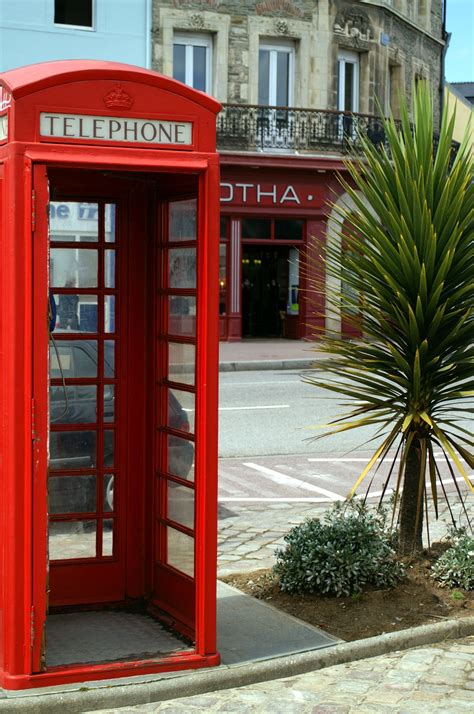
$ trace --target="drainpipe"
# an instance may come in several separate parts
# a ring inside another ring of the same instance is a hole
[[[440,118],[441,118],[444,106],[445,77],[445,60],[451,37],[451,33],[446,32],[446,22],[447,0],[442,0],[442,38],[445,44],[444,44],[441,55],[440,72],[439,92],[440,102]]]

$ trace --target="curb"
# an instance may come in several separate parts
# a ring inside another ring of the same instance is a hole
[[[293,370],[309,369],[313,366],[316,358],[310,359],[298,359],[276,360],[253,360],[229,362],[221,362],[219,365],[219,372],[232,372],[249,371],[272,370],[286,370],[295,369]]]
[[[315,671],[323,668],[446,640],[461,638],[474,634],[474,616],[421,626],[352,642],[339,644],[323,650],[307,651],[288,656],[233,665],[225,665],[215,668],[168,675],[160,678],[144,677],[123,683],[111,681],[68,686],[61,691],[54,690],[46,694],[40,690],[32,690],[8,693],[4,699],[0,699],[0,711],[10,712],[20,710],[37,714],[53,714],[66,711],[70,714],[78,714],[93,710],[162,702],[167,700],[202,694]]]

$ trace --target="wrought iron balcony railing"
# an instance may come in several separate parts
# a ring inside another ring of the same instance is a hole
[[[334,111],[285,107],[272,107],[253,105],[224,104],[217,120],[217,146],[222,150],[271,151],[269,150],[296,152],[335,151],[341,154],[358,149],[358,131],[364,133],[377,145],[386,142],[381,121],[375,116]]]

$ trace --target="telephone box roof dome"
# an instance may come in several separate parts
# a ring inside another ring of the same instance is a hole
[[[37,91],[51,87],[74,82],[104,79],[119,81],[129,81],[153,86],[159,89],[165,89],[190,100],[217,114],[220,110],[220,104],[207,94],[189,87],[171,78],[141,67],[116,62],[89,60],[60,60],[28,65],[1,73],[0,81],[11,93],[15,100]]]

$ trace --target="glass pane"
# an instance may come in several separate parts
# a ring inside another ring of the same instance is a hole
[[[194,539],[183,533],[167,526],[167,561],[169,565],[194,578]]]
[[[104,298],[104,331],[107,333],[111,333],[115,332],[115,296],[107,295]]]
[[[102,544],[102,556],[113,556],[113,537],[114,519],[103,519]]]
[[[226,243],[221,243],[219,249],[219,314],[222,315],[227,312],[226,306],[227,294],[227,263],[226,261],[227,247]]]
[[[167,434],[166,437],[167,443],[168,473],[191,481],[194,480],[194,443],[179,437]]]
[[[171,428],[186,432],[194,433],[195,415],[195,394],[180,390],[168,389],[168,418],[167,425]]]
[[[53,287],[64,288],[86,288],[97,287],[98,252],[94,249],[60,248],[51,248],[50,253],[50,285]]]
[[[115,419],[115,389],[114,385],[104,385],[104,392],[103,421],[106,422],[113,422]]]
[[[103,512],[112,512],[114,509],[114,475],[110,474],[106,474],[103,478]]]
[[[354,63],[345,61],[345,65],[344,88],[344,111],[354,111],[353,101],[353,97],[354,70]]]
[[[226,239],[228,238],[228,234],[229,220],[227,217],[221,217],[220,220],[220,238],[222,239]]]
[[[202,46],[193,46],[193,87],[198,90],[203,91],[207,91],[206,82],[206,70],[207,48]]]
[[[270,55],[269,51],[260,49],[259,54],[259,83],[258,104],[268,106],[269,104],[269,75]]]
[[[110,430],[104,430],[104,467],[114,467],[114,431]]]
[[[275,220],[275,239],[286,240],[303,240],[303,232],[304,220]]]
[[[50,400],[49,404],[50,410],[50,424],[96,423],[97,419],[97,386],[89,385],[79,386],[50,386]]]
[[[105,204],[105,242],[115,242],[116,238],[116,208],[115,204]]]
[[[50,344],[50,378],[93,378],[97,377],[97,340],[55,340],[54,344]]]
[[[185,59],[186,49],[185,45],[179,44],[173,44],[173,78],[181,82],[185,83]]]
[[[169,358],[168,376],[170,381],[181,382],[187,384],[194,385],[195,381],[195,346],[191,344],[184,344],[182,343],[168,342]]]
[[[169,269],[169,288],[196,288],[196,248],[180,248],[178,249],[172,249],[168,251]]]
[[[195,494],[193,489],[168,481],[167,485],[168,489],[168,497],[167,501],[168,505],[167,515],[169,519],[174,521],[191,529],[194,529],[194,508]]]
[[[58,202],[52,201],[49,205],[49,233],[51,242],[63,241],[82,242],[98,242],[98,221],[99,209],[98,204],[94,203],[76,202]]]
[[[104,376],[112,379],[115,375],[115,340],[104,340]]]
[[[279,51],[277,53],[277,84],[276,88],[277,92],[276,97],[276,106],[289,106],[289,66],[290,56],[289,52]]]
[[[54,331],[59,333],[68,332],[97,332],[98,325],[97,310],[97,296],[93,295],[63,294],[54,294],[53,298],[57,307],[56,321]]]
[[[104,271],[105,271],[104,278],[104,284],[106,288],[115,288],[115,276],[116,254],[116,250],[105,250]]]
[[[196,298],[187,296],[169,296],[169,303],[168,333],[177,336],[186,336],[193,337],[196,333]]]
[[[50,451],[49,468],[54,471],[66,469],[89,468],[94,468],[97,462],[96,455],[96,438],[97,436],[95,431],[61,431],[61,432],[50,432]]]
[[[49,558],[52,560],[86,558],[96,557],[96,532],[97,528],[96,521],[92,520],[84,520],[82,521],[70,521],[50,522],[49,527]]]
[[[173,242],[187,240],[195,240],[197,235],[196,228],[197,199],[190,199],[185,201],[177,201],[169,204],[169,241]]]
[[[54,514],[87,513],[96,511],[96,476],[92,475],[79,475],[75,476],[63,476],[49,477],[48,481],[49,513]]]
[[[242,219],[242,237],[252,239],[270,239],[271,235],[271,219]]]

